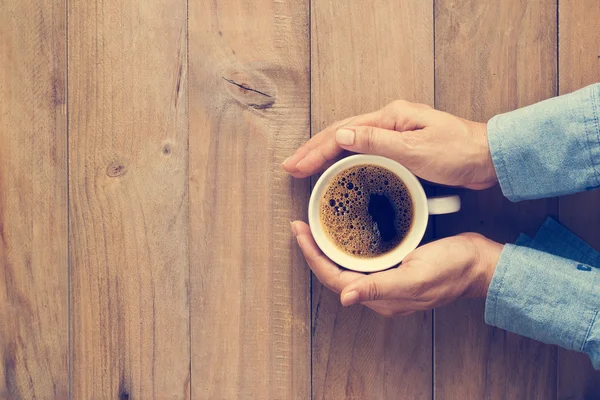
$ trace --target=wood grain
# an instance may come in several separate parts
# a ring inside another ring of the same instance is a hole
[[[189,399],[189,330],[188,284],[189,272],[187,239],[188,219],[187,51],[186,0],[165,0],[150,3],[140,0],[106,0],[95,2],[69,2],[68,14],[70,217],[72,378],[72,398],[77,399]]]
[[[399,399],[521,399],[600,399],[600,376],[585,355],[554,348],[484,325],[482,301],[463,301],[437,311],[389,321],[362,307],[341,308],[338,297],[313,281],[289,231],[288,220],[305,218],[310,182],[288,178],[279,163],[309,137],[309,120],[314,134],[333,121],[380,107],[398,98],[433,104],[442,109],[477,121],[558,94],[567,93],[600,80],[600,4],[595,0],[492,0],[367,0],[360,2],[269,0],[194,0],[180,0],[104,0],[81,2],[19,0],[0,1],[0,399],[191,399]],[[512,241],[521,230],[532,235],[547,214],[558,215],[564,224],[599,250],[600,191],[533,202],[509,203],[497,188],[482,192],[463,192],[463,211],[458,215],[438,217],[432,222],[437,237],[475,230],[501,242]],[[188,107],[188,57],[190,70]],[[67,61],[67,12],[69,33]]]
[[[288,0],[232,0],[214,1],[202,0],[189,3],[190,61],[190,224],[192,357],[192,394],[195,399],[310,399],[310,326],[309,271],[297,249],[288,222],[305,216],[309,190],[307,180],[294,180],[281,169],[281,162],[309,137],[309,81],[308,2]]]
[[[375,110],[396,99],[403,99],[433,104],[433,19],[432,2],[417,0],[372,0],[360,2],[313,1],[311,8],[312,50],[312,132],[315,133],[335,121],[357,114]],[[323,288],[315,278],[312,293],[313,315],[312,349],[313,353],[313,399],[431,399],[432,349],[431,312],[419,313],[412,316],[392,320],[386,319],[361,306],[341,308],[338,295]]]
[[[533,103],[556,94],[556,0],[544,0],[532,2],[522,0],[466,1],[438,0],[435,7],[436,41],[436,108],[467,118],[486,122],[493,115]],[[484,301],[462,301],[435,312],[435,392],[439,399],[551,399],[556,397],[556,348],[484,325]],[[548,214],[557,214],[557,200],[552,199],[514,204],[504,198],[497,187],[483,192],[463,192],[463,210],[457,214],[438,217],[436,233],[441,237],[464,231],[476,231],[503,243],[514,240],[520,231],[532,234]]]
[[[600,82],[600,30],[589,28],[597,25],[600,18],[600,2],[593,0],[578,1],[568,0],[560,0],[559,5],[559,86],[560,94],[568,93],[593,83]],[[600,371],[594,371],[588,356],[584,354],[559,349],[559,382],[558,395],[559,399],[600,399]],[[597,206],[600,202],[600,191],[597,190],[560,198],[559,203],[559,216],[561,222],[596,249],[600,251],[600,211]]]
[[[31,0],[19,1],[0,1],[0,399],[67,399],[69,390],[68,349],[67,179],[66,158],[66,4],[64,0],[40,2]]]

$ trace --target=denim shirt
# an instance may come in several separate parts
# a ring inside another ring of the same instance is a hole
[[[502,252],[489,288],[485,311],[485,323],[544,342],[587,353],[596,369],[600,369],[600,254],[553,219],[548,219],[532,239],[522,234],[515,244],[506,244]],[[511,112],[495,116],[488,123],[488,139],[493,162],[503,194],[512,201],[562,195],[600,187],[600,84],[595,84],[570,94],[554,98]]]

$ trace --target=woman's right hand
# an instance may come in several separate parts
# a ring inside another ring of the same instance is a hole
[[[421,178],[435,183],[452,186],[461,186],[472,189],[483,189],[496,185],[497,179],[487,140],[487,124],[467,120],[433,109],[427,105],[400,101],[395,101],[378,111],[347,119],[332,125],[320,132],[303,145],[283,163],[283,168],[296,178],[308,177],[325,169],[339,158],[343,151],[379,155],[396,160]]]

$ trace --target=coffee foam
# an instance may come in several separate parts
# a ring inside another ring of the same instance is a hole
[[[405,185],[397,175],[385,168],[376,165],[364,164],[346,169],[333,178],[329,184],[321,201],[320,212],[321,222],[325,232],[336,246],[345,252],[358,257],[369,258],[376,257],[388,252],[398,246],[410,230],[413,218],[413,206],[411,198]],[[382,221],[396,229],[395,234],[391,240],[385,240],[377,224],[369,211],[369,202],[372,201],[371,211],[377,211],[372,208],[381,206],[381,202],[371,200],[383,199],[383,195],[392,206],[395,217],[389,214],[393,221]]]

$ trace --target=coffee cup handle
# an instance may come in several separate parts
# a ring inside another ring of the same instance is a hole
[[[443,196],[428,198],[427,201],[428,205],[429,215],[434,215],[454,213],[459,211],[461,207],[460,197],[456,195],[449,196]]]

